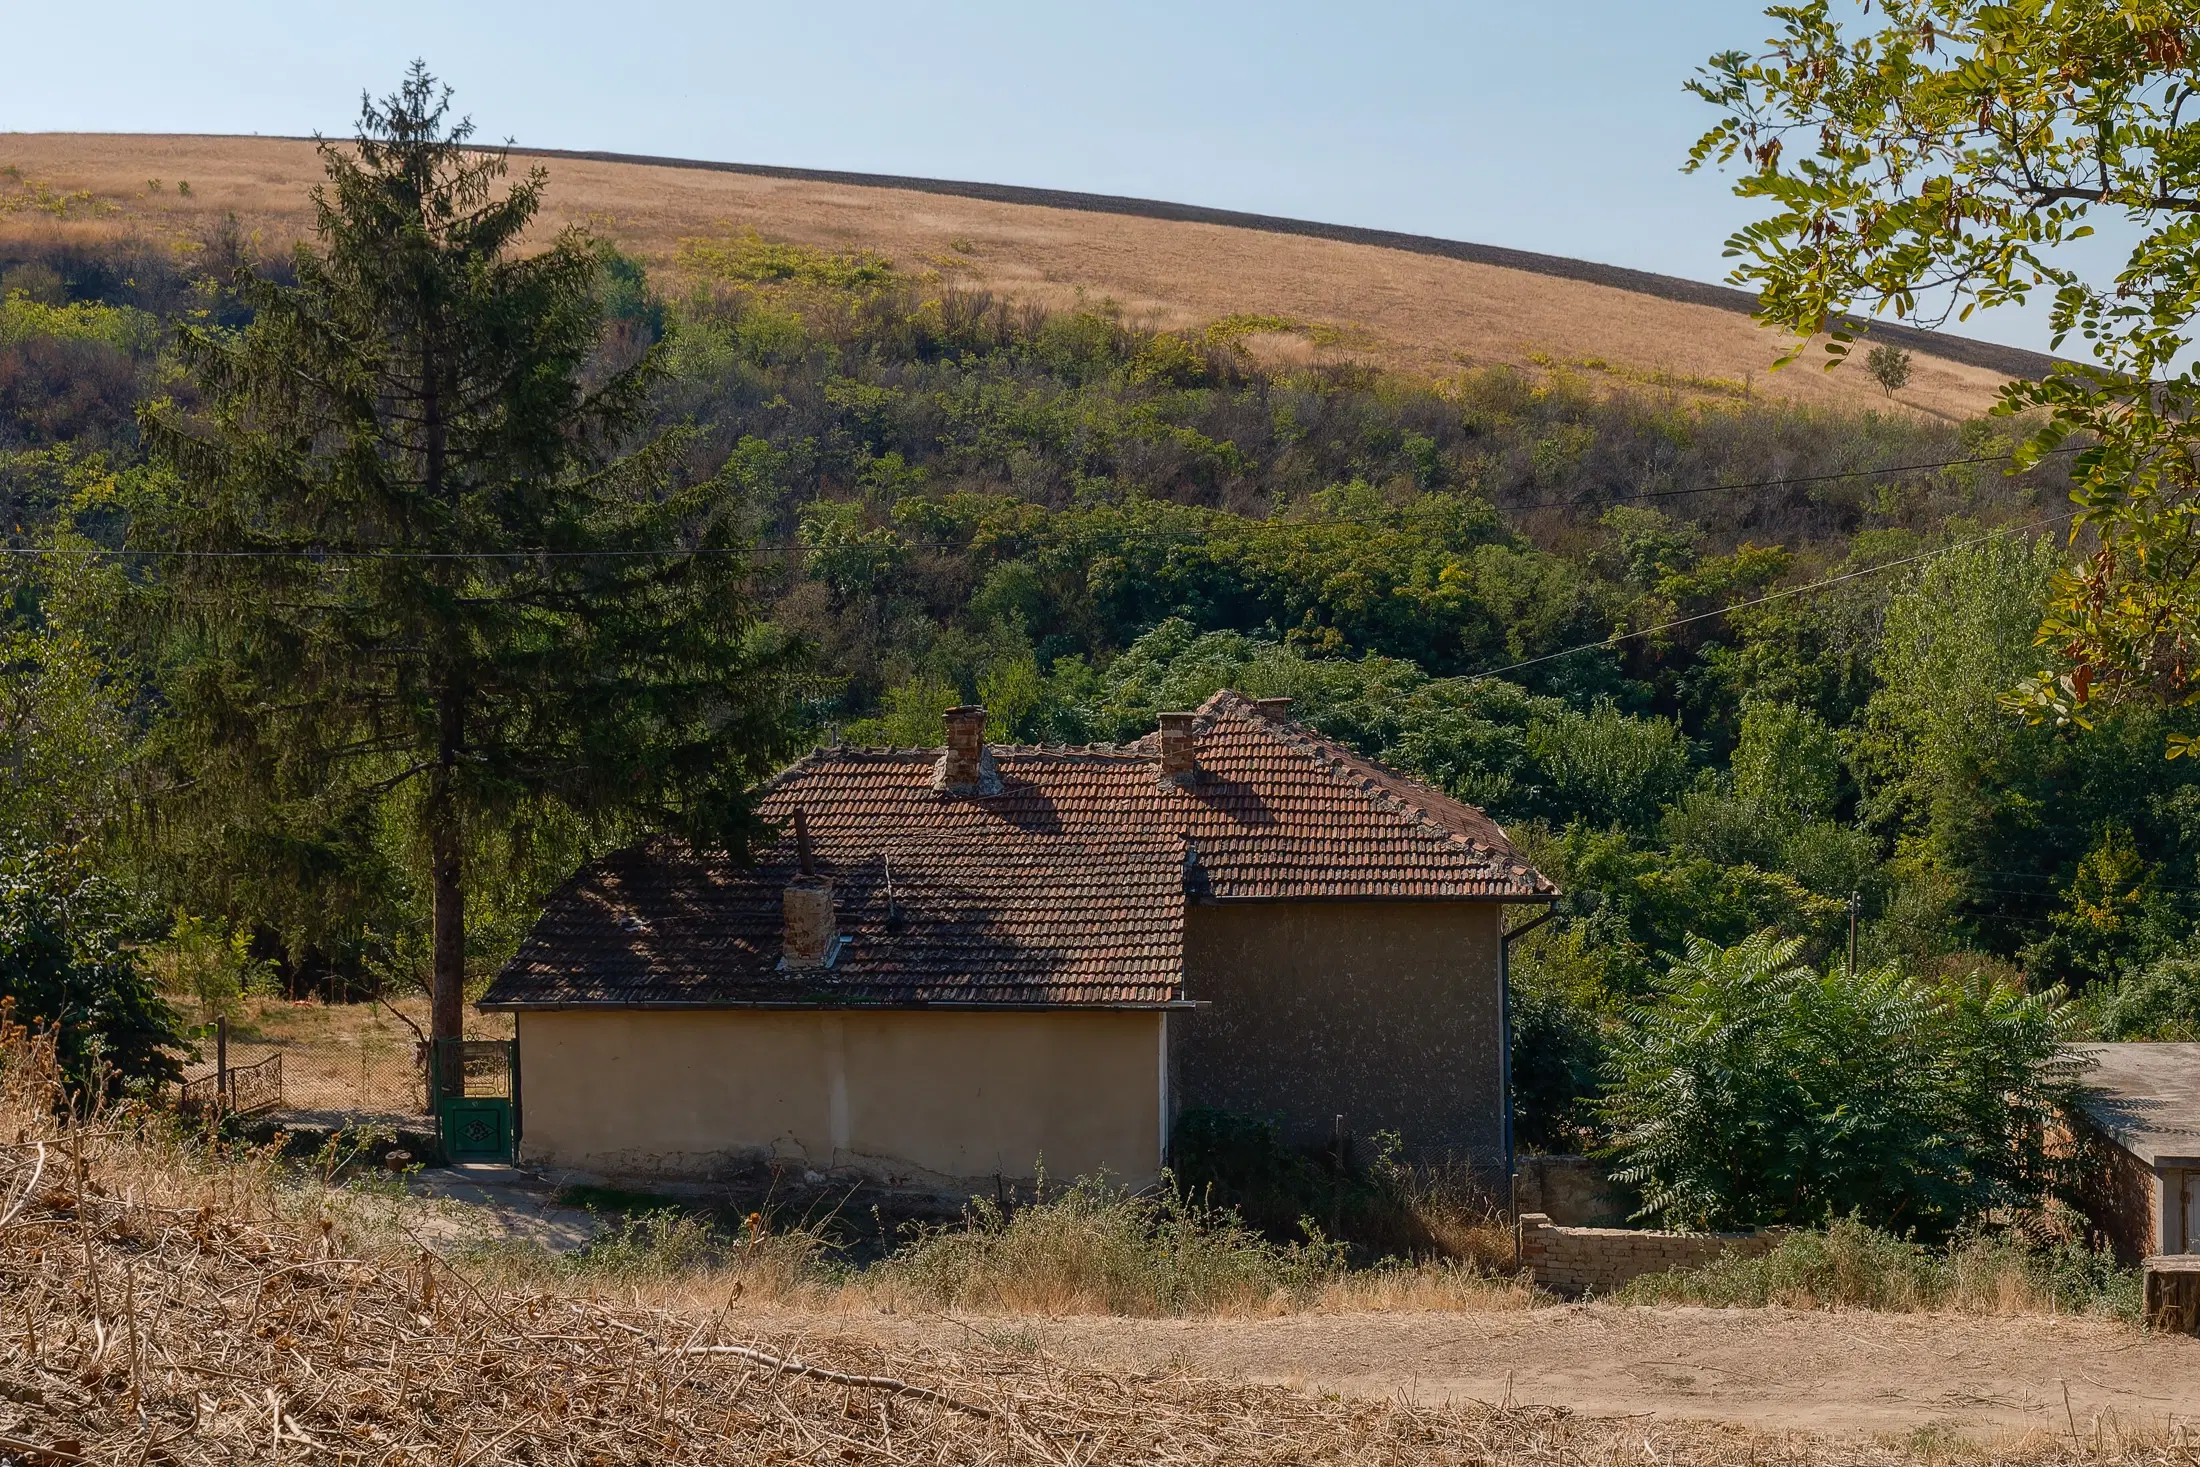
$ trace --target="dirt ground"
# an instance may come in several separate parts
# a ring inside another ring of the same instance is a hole
[[[1139,1319],[886,1313],[858,1290],[816,1311],[717,1299],[707,1283],[685,1293],[685,1303],[772,1338],[859,1339],[892,1350],[986,1344],[1110,1371],[1170,1371],[1419,1405],[1468,1404],[1554,1406],[1588,1417],[1716,1421],[1763,1431],[1928,1440],[1951,1435],[1984,1442],[2039,1431],[2090,1438],[2097,1420],[2106,1429],[2162,1431],[2200,1422],[2200,1338],[2160,1336],[2101,1319],[2025,1315],[1997,1316],[1570,1304],[1463,1311],[1303,1312],[1268,1318]],[[568,1250],[597,1235],[604,1219],[560,1200],[554,1186],[522,1169],[485,1166],[419,1173],[410,1184],[427,1233],[449,1244],[503,1240]]]
[[[1496,266],[1221,225],[1136,218],[882,188],[646,165],[550,158],[546,226],[583,223],[658,266],[671,261],[684,237],[725,237],[752,228],[773,239],[886,254],[903,270],[1056,306],[1113,299],[1131,316],[1163,327],[1198,326],[1232,314],[1276,316],[1327,329],[1336,344],[1317,348],[1299,334],[1254,339],[1268,355],[1345,358],[1440,374],[1465,366],[1512,365],[1543,374],[1561,370],[1590,385],[1665,387],[1688,399],[1733,401],[1751,394],[1842,408],[1891,410],[1881,391],[1857,366],[1828,374],[1805,364],[1768,376],[1781,340],[1735,312]],[[274,139],[76,134],[0,134],[0,203],[0,230],[101,234],[132,230],[188,244],[232,212],[270,248],[310,229],[307,188],[320,174],[312,144]],[[1965,418],[1985,410],[2001,380],[1995,372],[1917,354],[1912,382],[1891,409]],[[51,201],[81,190],[90,197],[52,212],[36,203],[39,187]]]
[[[1990,1317],[1591,1305],[1481,1313],[1303,1314],[1256,1320],[1041,1320],[877,1318],[819,1321],[819,1333],[858,1332],[883,1343],[951,1345],[977,1335],[1119,1370],[1179,1369],[1345,1395],[1400,1397],[1421,1405],[1471,1401],[1558,1406],[1590,1416],[1717,1420],[1770,1430],[1876,1435],[1952,1432],[1976,1439],[2035,1429],[2091,1435],[2094,1421],[2157,1429],[2200,1418],[2200,1338],[2154,1336],[2105,1321],[2034,1316]],[[764,1316],[783,1329],[788,1315]]]

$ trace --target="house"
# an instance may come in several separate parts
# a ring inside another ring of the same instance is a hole
[[[1222,693],[1125,747],[985,747],[982,707],[947,712],[944,749],[821,748],[784,771],[762,794],[761,812],[785,832],[747,867],[661,839],[591,863],[558,893],[481,1006],[514,1012],[524,1075],[523,1158],[595,1175],[723,1179],[764,1165],[857,1175],[908,1188],[994,1190],[1002,1179],[1106,1173],[1135,1185],[1158,1176],[1176,1115],[1198,1106],[1276,1121],[1290,1140],[1323,1145],[1340,1123],[1351,1133],[1397,1132],[1413,1157],[1455,1159],[1501,1177],[1510,1164],[1503,924],[1507,904],[1548,904],[1557,894],[1483,813],[1375,764],[1288,718],[1288,702]]]
[[[2200,1253],[2200,1043],[2125,1042],[2084,1044],[2073,1047],[2091,1063],[2081,1104],[2084,1118],[2097,1136],[2107,1165],[2095,1170],[2087,1212],[2127,1262],[2153,1255]]]

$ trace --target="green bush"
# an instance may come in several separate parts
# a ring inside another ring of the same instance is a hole
[[[2113,1041],[2200,1041],[2200,958],[2165,958],[2114,984],[2098,985],[2086,995],[2093,1027],[2102,1039]]]
[[[1925,985],[1889,967],[1848,977],[1798,964],[1799,942],[1764,932],[1724,949],[1696,938],[1616,1042],[1603,1114],[1613,1129],[1617,1179],[1642,1190],[1642,1216],[1676,1226],[1715,1230],[1776,1224],[1816,1225],[1844,1215],[1930,1239],[1944,1238],[1991,1209],[2034,1207],[2047,1197],[2056,1176],[2045,1138],[2074,1095],[2077,1064],[2063,1048],[2073,1018],[2058,989],[2032,996],[1987,979]]]
[[[1332,1162],[1283,1145],[1275,1125],[1215,1109],[1197,1108],[1184,1112],[1174,1124],[1169,1158],[1178,1189],[1197,1206],[1229,1210],[1269,1237],[1299,1237],[1302,1218],[1329,1219],[1341,1203],[1347,1180]]]
[[[1599,1089],[1599,1073],[1608,1055],[1602,1016],[1559,984],[1543,980],[1538,964],[1516,964],[1511,996],[1512,1035],[1511,1042],[1516,1139],[1523,1146],[1563,1152],[1575,1151],[1596,1123],[1593,1101]]]
[[[180,1077],[181,1021],[138,962],[124,892],[64,853],[0,845],[0,1000],[15,1021],[34,1029],[51,1025],[59,1028],[58,1053],[65,1071],[80,1083],[102,1075],[136,1086]]]

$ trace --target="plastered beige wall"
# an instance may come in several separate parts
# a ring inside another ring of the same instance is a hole
[[[1161,1152],[1163,1014],[1147,1011],[1057,1013],[597,1010],[523,1012],[517,1017],[523,1081],[522,1154],[530,1162],[609,1176],[719,1178],[771,1161],[821,1171],[850,1170],[896,1185],[960,1186],[1031,1177],[1042,1160],[1050,1177],[1065,1180],[1105,1170],[1121,1181],[1141,1185],[1157,1176]]]
[[[1186,926],[1186,993],[1200,1004],[1195,1014],[1171,1022],[1178,1107],[1204,1106],[1279,1122],[1289,1143],[1324,1144],[1339,1114],[1358,1147],[1379,1131],[1397,1132],[1413,1160],[1458,1160],[1493,1175],[1501,1169],[1503,1098],[1501,1085],[1499,987],[1500,906],[1478,902],[1352,902],[1217,904],[1190,908]]]

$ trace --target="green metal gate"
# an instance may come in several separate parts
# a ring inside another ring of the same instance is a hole
[[[516,1159],[520,1122],[519,1053],[516,1041],[473,1040],[434,1040],[429,1079],[443,1149],[448,1162],[510,1162]]]

